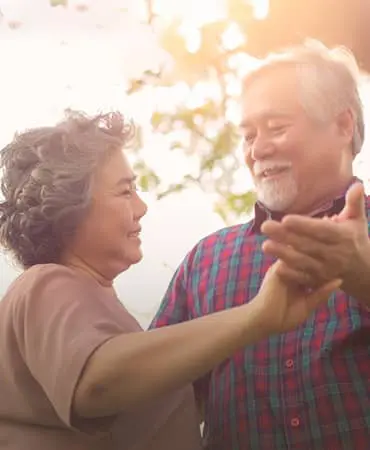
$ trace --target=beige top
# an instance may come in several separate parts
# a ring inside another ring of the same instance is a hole
[[[199,428],[192,389],[187,387],[147,407],[104,420],[92,420],[82,424],[72,423],[71,407],[74,390],[85,364],[96,349],[109,339],[124,333],[141,331],[141,327],[111,292],[100,286],[91,278],[60,265],[51,264],[32,267],[23,273],[11,286],[0,304],[0,448],[12,450],[101,450],[200,450]]]

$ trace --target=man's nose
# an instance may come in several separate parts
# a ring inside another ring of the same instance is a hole
[[[274,154],[275,150],[274,144],[268,139],[264,139],[266,138],[262,137],[256,137],[256,138],[250,148],[251,158],[256,161],[258,160],[262,160],[270,157]]]

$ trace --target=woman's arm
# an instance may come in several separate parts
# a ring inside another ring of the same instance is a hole
[[[271,334],[287,331],[296,327],[306,319],[318,305],[327,300],[332,291],[340,285],[340,281],[336,280],[309,294],[296,287],[283,284],[277,274],[276,263],[268,272],[257,296],[247,304],[183,323],[145,332],[127,334],[111,339],[100,347],[89,360],[77,386],[73,401],[74,412],[81,417],[97,417],[111,415],[131,408],[171,391],[197,379],[238,350],[267,337]]]
[[[126,334],[112,339],[97,349],[88,362],[76,389],[73,404],[75,414],[85,418],[112,415],[129,409],[191,382],[221,362],[238,349],[267,337],[267,329],[261,326],[257,303],[253,302],[246,305],[176,325],[148,331]]]

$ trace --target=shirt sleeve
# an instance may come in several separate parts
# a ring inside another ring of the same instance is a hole
[[[185,286],[185,274],[184,276],[186,261],[184,261],[178,268],[175,273],[163,298],[159,308],[149,328],[159,328],[165,326],[177,324],[188,320],[189,316],[187,300],[187,292]]]
[[[111,311],[99,297],[101,291],[92,284],[81,278],[70,269],[54,266],[50,268],[43,266],[38,271],[30,282],[25,285],[27,292],[15,303],[14,326],[20,351],[32,375],[40,385],[50,401],[59,417],[67,426],[72,427],[72,403],[75,390],[83,370],[90,356],[104,343],[110,339],[121,334],[123,330]]]
[[[150,329],[173,325],[181,323],[191,319],[190,311],[192,299],[188,281],[188,278],[191,272],[191,267],[192,259],[195,249],[189,253],[177,269],[162,300],[158,311],[149,327]],[[194,389],[196,398],[198,402],[203,402],[208,394],[208,390],[210,374],[206,374],[205,376],[194,382]]]

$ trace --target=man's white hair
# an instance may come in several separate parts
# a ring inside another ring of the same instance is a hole
[[[355,125],[352,143],[352,151],[354,156],[360,152],[364,141],[364,125],[363,108],[358,89],[360,73],[357,63],[351,51],[344,47],[337,47],[330,49],[320,42],[309,39],[302,45],[292,47],[280,52],[270,54],[252,71],[244,78],[243,86],[244,90],[261,74],[272,71],[281,67],[294,67],[298,74],[298,79],[301,86],[300,92],[302,105],[310,116],[321,121],[324,121],[348,109],[352,113]]]

